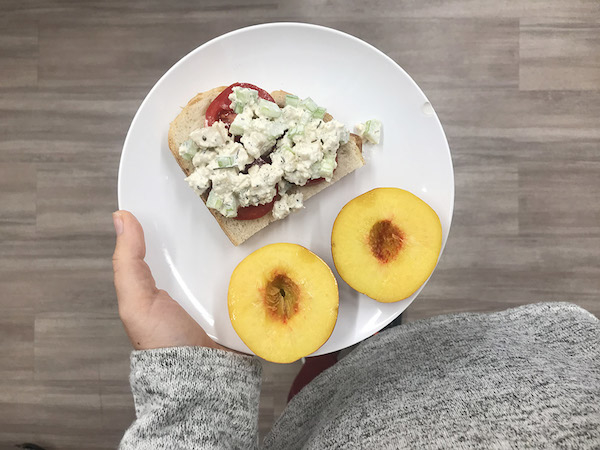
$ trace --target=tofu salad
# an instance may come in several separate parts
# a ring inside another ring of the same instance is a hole
[[[237,83],[228,88],[208,107],[205,126],[191,132],[188,139],[179,147],[179,155],[193,164],[194,171],[185,179],[198,195],[208,194],[206,205],[226,217],[242,219],[253,219],[271,212],[274,218],[280,219],[303,206],[303,195],[294,188],[324,181],[330,181],[337,166],[337,152],[340,146],[349,140],[350,134],[347,128],[337,120],[324,121],[326,110],[309,98],[303,99],[287,94],[284,108],[280,108],[268,93],[252,85]],[[213,106],[220,98],[220,105]]]

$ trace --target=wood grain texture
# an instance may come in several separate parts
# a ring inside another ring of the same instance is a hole
[[[120,320],[113,315],[89,314],[73,312],[69,313],[51,313],[39,314],[35,321],[35,342],[34,346],[35,362],[35,380],[104,380],[117,381],[126,379],[129,373],[129,364],[128,357],[131,350],[121,345],[127,338]]]
[[[600,53],[598,49],[600,45],[600,25],[598,21],[581,22],[565,21],[561,22],[533,20],[522,20],[520,31],[520,50],[519,87],[523,90],[598,90],[600,86]]]
[[[0,449],[32,441],[51,449],[114,449],[133,416],[133,404],[127,380],[130,346],[118,318],[110,262],[114,239],[110,214],[116,207],[117,171],[123,140],[135,111],[155,81],[181,57],[208,40],[236,28],[271,21],[299,21],[331,26],[355,35],[383,50],[401,65],[424,90],[441,118],[452,150],[456,188],[454,219],[446,250],[429,284],[405,314],[405,321],[461,311],[492,311],[538,301],[572,301],[600,315],[600,2],[596,0],[463,0],[427,2],[416,0],[333,1],[187,0],[77,1],[7,0],[0,3],[0,343]],[[265,363],[259,427],[263,437],[284,407],[288,389],[301,364],[281,365]]]
[[[38,61],[38,29],[35,22],[24,20],[16,22],[10,20],[1,14],[0,23],[0,89],[11,88],[33,88],[37,87]]]
[[[35,231],[37,207],[36,194],[36,168],[34,164],[11,163],[7,163],[0,166],[0,204],[2,207],[0,210],[0,234],[5,237],[32,236]]]
[[[401,18],[395,19],[387,18],[378,22],[377,26],[367,27],[361,20],[342,20],[319,18],[315,23],[343,30],[375,45],[401,65],[417,81],[423,90],[432,87],[448,89],[454,87],[518,87],[518,34],[519,21],[515,19],[478,19],[466,18],[451,20],[436,18],[409,19]]]

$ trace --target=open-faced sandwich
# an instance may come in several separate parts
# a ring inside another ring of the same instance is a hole
[[[361,138],[349,132],[343,124],[335,120],[310,98],[304,100],[283,91],[267,92],[249,83],[235,83],[228,87],[220,87],[195,95],[170,125],[168,141],[171,152],[186,175],[185,180],[200,196],[232,243],[238,245],[272,222],[284,218],[292,211],[302,207],[304,201],[364,164]]]

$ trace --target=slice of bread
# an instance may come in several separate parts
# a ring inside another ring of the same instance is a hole
[[[191,132],[197,128],[204,127],[206,110],[212,101],[227,87],[223,86],[198,94],[192,98],[170,125],[168,136],[168,145],[174,157],[187,177],[194,171],[193,163],[182,158],[179,154],[179,146],[188,139]],[[365,164],[362,154],[362,138],[352,133],[349,141],[338,149],[338,164],[331,182],[323,182],[312,185],[293,188],[292,192],[303,192],[304,202],[311,197],[353,171]],[[268,225],[276,220],[270,213],[260,218],[252,220],[238,220],[231,218],[227,218],[211,208],[208,208],[232,243],[237,246]],[[287,93],[283,91],[276,91],[271,94],[276,102],[281,107],[285,106],[285,97]],[[332,120],[332,116],[326,114],[324,121]],[[200,198],[206,203],[207,193]]]

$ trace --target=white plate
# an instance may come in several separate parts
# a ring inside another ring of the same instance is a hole
[[[132,211],[143,225],[146,234],[147,260],[160,288],[167,290],[217,342],[239,351],[251,353],[235,333],[229,320],[226,300],[229,278],[236,265],[251,252],[269,243],[292,242],[306,247],[321,257],[335,272],[330,249],[331,229],[337,213],[351,199],[375,187],[396,186],[410,191],[424,200],[437,212],[442,224],[444,246],[448,235],[453,211],[454,188],[453,171],[449,149],[441,124],[420,88],[394,61],[372,46],[352,36],[329,28],[299,23],[273,23],[236,30],[204,44],[180,60],[159,80],[144,100],[133,120],[125,141],[120,165],[118,187],[119,208]],[[306,202],[305,209],[269,226],[238,247],[232,245],[203,203],[188,186],[180,169],[168,149],[167,138],[169,124],[196,93],[239,81],[252,83],[268,91],[283,89],[303,97],[309,96],[350,128],[373,117],[383,121],[383,142],[377,146],[363,148],[368,164]],[[411,304],[418,293],[396,304],[382,304],[352,290],[336,273],[340,292],[339,318],[332,336],[315,354],[323,354],[350,346],[368,337],[389,323]]]

